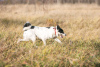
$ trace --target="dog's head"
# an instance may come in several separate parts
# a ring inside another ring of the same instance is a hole
[[[64,35],[65,37],[66,35],[63,30],[64,29],[61,29],[59,25],[56,26],[57,32],[57,34],[56,35],[61,37],[62,39]]]

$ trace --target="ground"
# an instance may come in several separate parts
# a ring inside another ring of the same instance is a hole
[[[54,5],[56,4],[50,5],[45,5],[44,9],[42,4],[35,7],[34,5],[27,5],[21,4],[19,5],[1,5],[0,8],[0,67],[5,67],[3,66],[10,67],[75,67],[73,66],[78,67],[100,67],[100,7],[96,5],[93,4],[89,5],[82,5],[84,4],[76,5],[78,4],[70,5],[72,4],[64,5]],[[44,47],[42,41],[38,39],[37,38],[36,44],[38,47],[38,48],[33,45],[32,41],[26,42],[20,42],[18,45],[17,42],[19,38],[23,38],[23,26],[28,20],[32,25],[37,26],[43,26],[47,27],[52,25],[54,26],[57,24],[61,25],[60,26],[64,31],[64,32],[68,35],[63,38],[58,37],[62,42],[62,44],[60,44],[56,42],[52,39],[47,40],[47,46]]]

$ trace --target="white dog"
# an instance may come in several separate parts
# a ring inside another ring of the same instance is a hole
[[[23,35],[23,39],[19,39],[17,43],[19,43],[21,41],[27,41],[32,40],[33,42],[34,43],[36,39],[36,37],[37,37],[43,41],[45,47],[46,43],[46,40],[52,38],[56,39],[54,40],[60,43],[62,42],[56,37],[61,36],[62,39],[64,35],[65,37],[66,35],[62,29],[57,25],[56,27],[50,26],[52,27],[44,27],[30,26],[32,25],[28,22],[26,22],[23,28],[24,32]]]

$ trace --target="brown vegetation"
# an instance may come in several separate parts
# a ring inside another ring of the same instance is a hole
[[[81,5],[83,4],[77,5],[78,4],[70,5],[45,5],[44,8],[45,10],[42,9],[43,6],[41,5],[35,7],[34,5],[23,5],[19,4],[21,5],[1,5],[0,8],[0,67],[25,67],[23,66],[28,67],[72,67],[74,66],[79,67],[77,66],[84,67],[93,67],[100,66],[100,7],[96,5],[90,4],[92,5]],[[62,45],[58,43],[51,39],[49,40],[47,40],[47,46],[43,47],[42,45],[42,41],[38,39],[35,44],[39,47],[38,48],[34,47],[32,42],[31,41],[27,42],[22,42],[19,44],[16,43],[18,39],[18,38],[22,38],[23,33],[22,29],[24,24],[27,20],[28,21],[33,24],[32,25],[36,26],[40,26],[55,25],[52,23],[58,24],[62,27],[67,35],[67,36],[62,39],[59,37],[58,37],[62,42],[63,43]],[[48,6],[48,10],[47,8]]]

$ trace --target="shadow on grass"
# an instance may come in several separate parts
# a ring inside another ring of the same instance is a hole
[[[93,40],[91,41],[96,51],[97,49],[99,52],[99,57],[100,55],[100,40],[94,41],[96,40]]]
[[[13,25],[17,26],[18,25],[24,25],[25,21],[23,20],[16,20],[10,19],[4,18],[6,19],[0,19],[1,22],[0,23],[2,23],[5,27],[9,27]]]
[[[95,64],[95,67],[100,67],[100,63],[96,63],[98,64]]]

